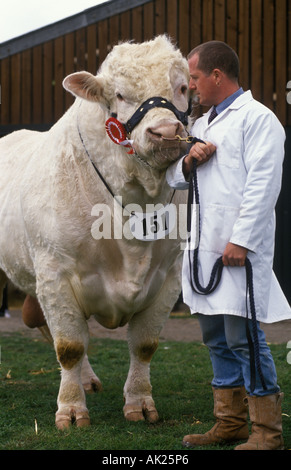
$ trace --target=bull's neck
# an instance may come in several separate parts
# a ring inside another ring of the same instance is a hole
[[[158,178],[153,176],[151,171],[144,170],[141,172],[137,171],[136,175],[132,174],[132,179],[127,181],[121,190],[121,195],[123,199],[124,203],[134,203],[138,204],[142,207],[148,204],[166,203],[170,200],[173,190],[170,189],[166,181],[165,172],[159,174]]]
[[[91,184],[86,184],[88,191],[95,192],[97,187],[102,187],[114,197],[121,197],[125,204],[135,203],[140,205],[152,203],[166,203],[172,192],[168,186],[165,179],[165,170],[161,171],[155,169],[145,164],[133,154],[131,155],[127,153],[126,149],[111,142],[106,133],[105,126],[99,125],[98,122],[103,122],[105,118],[99,120],[97,119],[93,124],[86,119],[82,120],[78,119],[78,113],[77,106],[73,106],[72,113],[76,124],[75,131],[75,138],[77,139],[79,148],[78,163],[83,166],[86,160],[90,175]],[[96,179],[98,183],[96,186]]]

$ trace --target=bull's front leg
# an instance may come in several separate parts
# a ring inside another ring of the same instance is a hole
[[[58,429],[65,429],[75,422],[78,427],[90,425],[89,414],[86,405],[85,395],[81,377],[82,364],[87,351],[89,336],[87,322],[78,305],[70,284],[68,281],[61,278],[56,279],[56,274],[52,273],[51,280],[47,269],[44,283],[38,282],[38,299],[43,312],[50,332],[52,336],[57,358],[61,367],[61,380],[57,402],[58,408],[55,421]]]
[[[159,418],[152,395],[152,387],[150,381],[150,362],[158,346],[158,332],[152,335],[142,337],[141,332],[146,326],[147,322],[141,325],[140,318],[138,320],[134,319],[130,322],[128,330],[128,338],[130,357],[130,366],[127,379],[124,388],[124,400],[125,402],[123,410],[125,418],[130,421],[137,421],[145,419],[152,423],[156,422]],[[137,315],[144,316],[145,320],[148,316],[144,312]]]
[[[150,380],[150,366],[151,360],[158,346],[160,333],[181,291],[181,268],[180,263],[176,263],[168,272],[167,278],[164,282],[159,294],[149,308],[133,316],[128,325],[128,342],[130,357],[130,366],[127,379],[124,388],[124,398],[125,402],[123,410],[125,418],[130,421],[137,421],[145,419],[152,423],[158,422],[159,416],[152,395],[152,388]]]
[[[57,401],[58,405],[58,410],[56,413],[56,425],[58,429],[65,429],[75,422],[78,427],[88,426],[90,423],[89,414],[86,405],[85,395],[81,380],[81,372],[82,362],[85,354],[85,350],[83,342],[69,337],[58,337],[55,341],[55,345],[57,356],[61,366],[61,382]]]
[[[178,297],[180,291],[179,282],[179,273],[170,276],[164,285],[159,296],[151,306],[146,310],[137,314],[130,320],[128,328],[128,340],[130,356],[130,366],[128,376],[124,388],[124,396],[125,404],[123,409],[125,418],[131,421],[147,420],[154,424],[159,418],[152,395],[152,388],[150,380],[150,366],[151,360],[158,346],[159,338],[160,333]]]
[[[47,324],[42,310],[37,299],[28,295],[27,295],[24,301],[22,309],[22,318],[25,324],[30,328],[35,328],[37,327],[47,341],[53,345],[53,339]],[[88,356],[86,354],[83,360],[81,372],[81,378],[84,389],[86,393],[90,393],[102,391],[102,384],[101,382],[94,372],[89,362]]]

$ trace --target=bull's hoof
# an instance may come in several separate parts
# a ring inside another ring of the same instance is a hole
[[[155,423],[159,420],[159,416],[157,410],[155,409],[151,410],[147,410],[147,408],[144,412],[145,414],[146,420],[150,423],[154,424]]]
[[[85,392],[86,394],[90,394],[100,392],[104,391],[103,390],[102,384],[99,379],[92,378],[90,382],[84,383],[82,384]]]
[[[131,405],[125,405],[123,409],[124,415],[124,416],[126,420],[135,422],[145,420],[145,418],[141,409],[139,408],[141,407],[137,407],[135,408],[137,409],[132,409],[136,407],[134,407]]]
[[[61,430],[65,430],[69,428],[71,425],[75,423],[77,427],[85,427],[90,425],[90,420],[89,416],[88,411],[85,410],[81,411],[77,411],[73,408],[72,408],[67,412],[63,411],[59,412],[56,413],[56,418],[55,422],[57,429]]]
[[[79,427],[85,427],[90,426],[90,419],[88,413],[84,415],[77,415],[76,422],[76,426]]]
[[[159,417],[156,409],[152,407],[150,408],[146,407],[146,405],[142,406],[144,407],[141,407],[137,405],[125,405],[123,409],[125,419],[134,422],[147,420],[150,423],[155,423],[158,421]]]

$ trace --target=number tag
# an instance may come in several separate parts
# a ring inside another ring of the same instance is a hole
[[[176,207],[172,204],[168,204],[153,212],[141,213],[133,212],[129,220],[129,224],[131,232],[134,237],[139,240],[148,241],[152,241],[165,238],[174,228],[176,223]]]

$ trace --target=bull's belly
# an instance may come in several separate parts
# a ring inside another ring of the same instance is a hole
[[[158,294],[165,279],[166,273],[162,273],[158,271],[146,281],[140,283],[139,279],[127,279],[125,275],[123,279],[118,280],[112,276],[101,279],[99,275],[90,276],[82,280],[82,284],[77,287],[74,285],[74,292],[81,308],[87,318],[93,316],[102,326],[112,329],[123,326],[129,322],[133,315],[148,308],[155,299]]]
[[[121,327],[125,325],[129,322],[132,317],[134,313],[130,312],[122,312],[115,309],[113,305],[109,306],[107,309],[106,315],[104,315],[104,312],[94,314],[94,317],[97,322],[104,327],[110,329],[115,329],[119,327]]]

